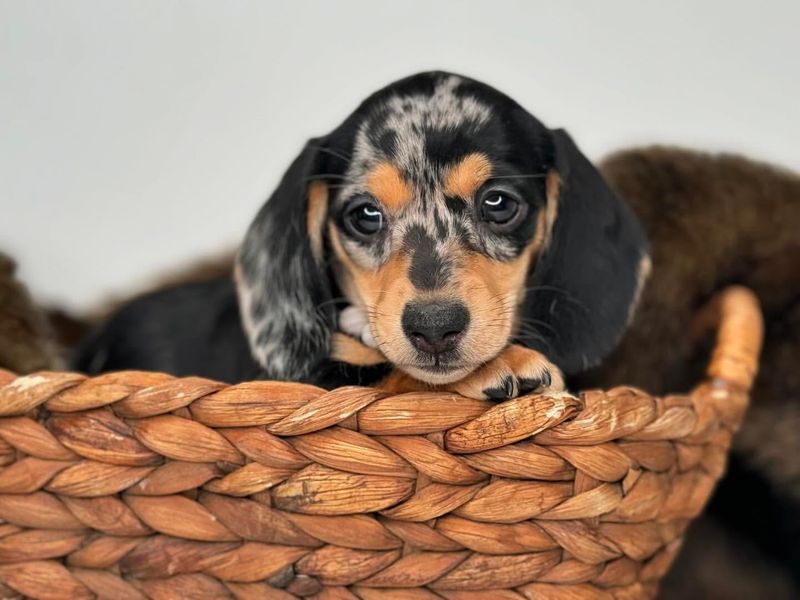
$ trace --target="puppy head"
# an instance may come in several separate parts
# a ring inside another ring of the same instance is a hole
[[[300,378],[329,353],[331,331],[335,326],[334,298],[340,295],[366,312],[372,335],[388,360],[419,380],[435,384],[459,380],[516,340],[540,350],[568,372],[593,364],[612,348],[625,323],[636,293],[638,265],[645,253],[645,239],[636,220],[562,131],[550,131],[506,96],[481,83],[445,73],[427,73],[399,81],[369,97],[334,133],[308,143],[251,227],[238,257],[237,275],[243,318],[254,354],[272,377]]]

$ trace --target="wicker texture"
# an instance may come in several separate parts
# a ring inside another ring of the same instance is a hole
[[[175,378],[157,373],[127,372],[88,378],[77,374],[44,372],[22,377],[0,370],[0,580],[6,592],[37,598],[353,598],[466,599],[649,598],[676,555],[688,523],[701,511],[725,467],[727,449],[744,413],[761,340],[761,323],[755,299],[745,290],[733,288],[708,309],[700,324],[720,326],[708,380],[688,394],[656,398],[628,387],[579,395],[528,396],[497,404],[440,393],[388,395],[376,389],[351,387],[329,391],[298,383],[260,382],[226,385],[199,378]]]

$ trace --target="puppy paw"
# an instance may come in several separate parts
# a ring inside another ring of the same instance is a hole
[[[468,397],[501,401],[532,393],[563,391],[564,387],[563,377],[559,369],[538,352],[518,345],[511,345],[496,357],[463,379],[448,385],[448,389]]]

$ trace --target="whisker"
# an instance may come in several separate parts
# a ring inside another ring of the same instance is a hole
[[[327,179],[338,179],[345,180],[349,181],[351,179],[348,176],[340,174],[332,173],[317,173],[304,179],[304,181],[311,181]]]
[[[542,178],[547,178],[547,173],[538,173],[536,174],[531,174],[509,175],[504,175],[490,176],[487,180],[504,179],[519,179]]]
[[[341,152],[335,151],[327,147],[316,145],[312,145],[311,147],[322,153],[328,154],[344,161],[349,162],[352,160],[352,157],[345,154]]]
[[[560,294],[564,300],[573,304],[588,314],[589,308],[580,301],[565,290],[554,286],[542,285],[538,285],[524,288],[525,293],[539,291],[552,292]]]
[[[323,301],[316,305],[316,308],[319,309],[328,305],[333,304],[341,303],[345,303],[350,302],[348,298],[342,296],[333,298]]]

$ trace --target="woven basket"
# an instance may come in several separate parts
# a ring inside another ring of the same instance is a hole
[[[228,385],[194,377],[174,378],[160,373],[125,372],[90,378],[70,373],[43,372],[22,377],[0,370],[0,580],[4,594],[41,598],[335,598],[466,599],[650,598],[676,555],[689,521],[700,513],[724,469],[732,435],[740,424],[755,371],[762,327],[757,303],[749,291],[732,287],[706,308],[699,322],[718,326],[717,342],[706,380],[689,394],[657,398],[632,388],[519,398],[498,405],[442,393],[414,393],[391,396],[371,388],[350,387],[329,391],[301,384],[262,381]]]

